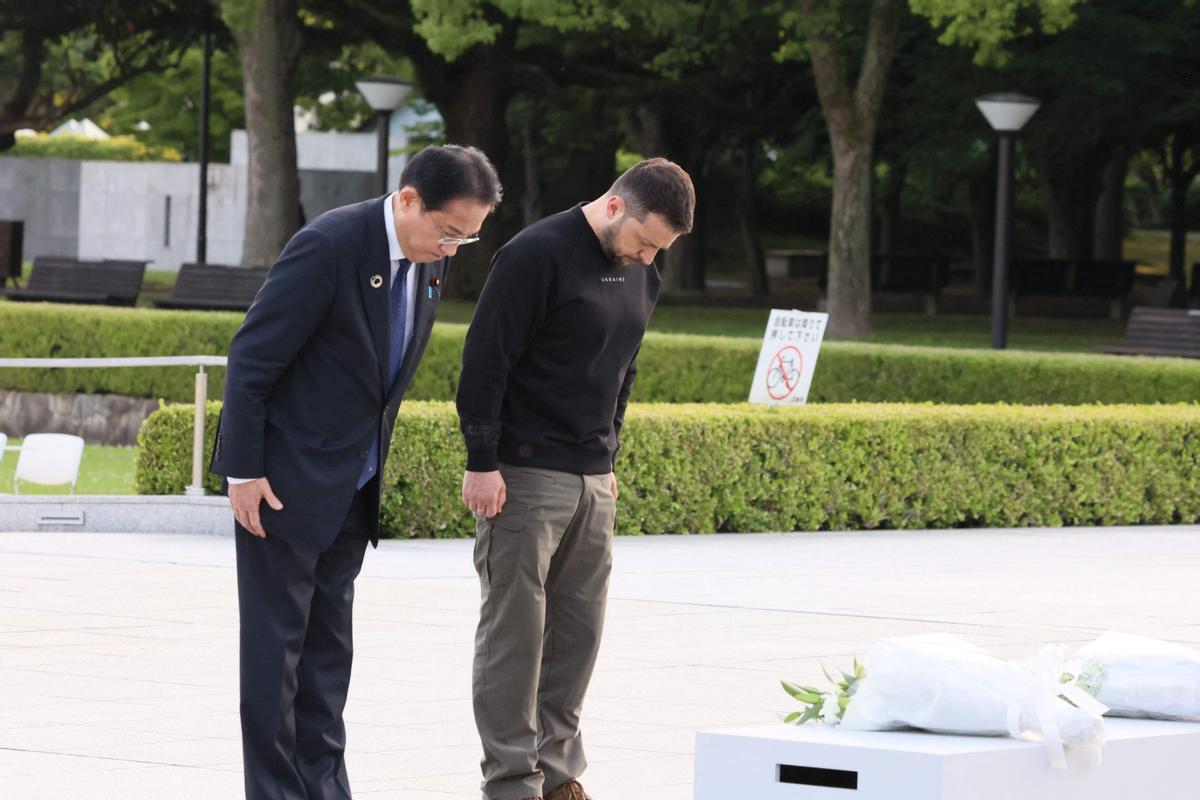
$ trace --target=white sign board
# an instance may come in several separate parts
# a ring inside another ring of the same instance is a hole
[[[773,309],[769,318],[748,402],[775,405],[801,405],[806,402],[829,314]]]

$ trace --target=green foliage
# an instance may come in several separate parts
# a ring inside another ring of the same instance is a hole
[[[174,0],[107,0],[98,3],[85,0],[56,0],[52,2],[18,2],[0,3],[0,127],[5,134],[23,126],[42,130],[89,105],[136,75],[169,68],[211,19],[212,10],[209,4]]]
[[[1200,406],[963,406],[851,404],[768,409],[741,405],[651,405],[634,405],[628,412],[617,472],[621,487],[617,532],[627,534],[870,529],[903,529],[1196,523],[1200,515]],[[458,500],[464,456],[454,407],[448,403],[407,403],[402,407],[384,477],[383,525],[388,536],[470,536],[474,523]],[[192,408],[180,404],[156,412],[142,427],[137,477],[138,490],[178,494],[190,480]],[[209,404],[209,430],[216,421],[217,404]]]
[[[297,70],[297,106],[311,114],[311,127],[317,130],[361,130],[374,124],[375,114],[357,88],[356,81],[366,76],[387,75],[411,80],[414,76],[413,66],[399,51],[383,47],[374,41],[343,45],[333,51],[331,47],[307,47],[301,56]],[[420,87],[416,87],[403,106],[422,104]]]
[[[1200,364],[1184,359],[1139,358],[1067,353],[959,349],[829,341],[823,345],[810,394],[812,402],[891,402],[1069,404],[1190,402],[1200,397]],[[0,351],[11,357],[177,355],[224,355],[242,317],[237,313],[128,309],[0,302]],[[642,348],[633,402],[742,402],[748,395],[760,347],[758,339],[649,333]],[[158,369],[0,370],[0,388],[30,391],[109,393],[182,401],[193,399],[191,367]],[[466,325],[437,324],[407,397],[414,400],[449,400],[455,397]],[[211,370],[210,396],[219,397],[223,387],[223,369]]]
[[[218,0],[217,4],[223,21],[233,30],[240,31],[251,31],[255,26],[262,8],[264,0]]]
[[[176,405],[166,404],[154,413],[143,425],[137,436],[137,454],[134,473],[134,485],[136,493],[153,495],[182,494],[185,487],[191,484],[192,476],[194,405]],[[203,484],[207,492],[216,494],[220,491],[220,477],[207,471],[208,461],[214,445],[221,404],[211,400],[206,406],[204,461],[205,470]]]
[[[417,20],[414,30],[423,37],[432,51],[452,62],[473,46],[493,43],[503,26],[494,20],[496,11],[513,20],[527,20],[559,32],[590,31],[605,28],[627,31],[630,27],[630,12],[647,6],[622,0],[492,0],[486,3],[478,0],[412,0],[412,7]]]
[[[617,151],[616,158],[616,175],[622,174],[642,161],[643,157],[639,154],[622,148]]]
[[[835,691],[824,691],[819,688],[808,686],[799,686],[786,681],[781,681],[782,687],[787,694],[805,706],[805,710],[789,713],[784,720],[785,723],[801,725],[811,721],[821,719],[828,724],[834,724],[842,719],[847,708],[866,674],[864,666],[855,659],[852,672],[840,671],[840,678],[836,678],[830,674],[826,668],[822,667],[825,676]],[[826,702],[831,697],[836,699],[836,719],[823,719]]]
[[[17,137],[15,146],[3,154],[8,156],[142,162],[149,161],[166,161],[177,162],[181,160],[180,153],[175,148],[146,145],[133,136],[114,136],[106,140],[97,140],[75,135],[63,135],[51,137],[47,134],[36,134]]]
[[[108,132],[134,134],[137,125],[144,120],[150,125],[149,130],[136,132],[136,136],[150,145],[177,148],[191,159],[198,159],[200,87],[203,67],[203,46],[191,47],[184,55],[178,66],[136,77],[90,108],[88,114]],[[240,61],[233,49],[214,47],[210,87],[210,159],[215,162],[227,162],[230,157],[230,134],[232,130],[245,127],[243,89]]]
[[[230,341],[242,318],[235,313],[154,310],[5,302],[0,304],[0,352],[9,357],[99,357],[177,355],[226,355]],[[195,367],[72,369],[0,369],[0,388],[58,393],[109,393],[169,400],[193,400]],[[224,368],[210,369],[209,396],[220,396],[223,386]]]
[[[432,119],[418,120],[404,127],[408,141],[408,145],[400,150],[405,154],[412,155],[429,146],[446,144],[445,123],[440,117]],[[420,98],[416,98],[406,102],[406,105],[411,105],[417,114],[424,114],[436,108],[432,104]]]
[[[975,62],[981,65],[1002,65],[1011,58],[1006,45],[1015,38],[1032,34],[1038,27],[1044,33],[1053,34],[1064,30],[1076,20],[1074,9],[1082,0],[909,0],[912,12],[928,17],[934,26],[947,26],[938,40],[944,44],[965,45],[976,49]],[[1034,26],[1030,16],[1040,17],[1040,25]]]

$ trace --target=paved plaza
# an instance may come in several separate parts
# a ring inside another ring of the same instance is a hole
[[[934,631],[952,632],[1003,656],[1031,655],[1042,642],[1080,644],[1111,628],[1200,645],[1200,527],[733,535],[618,539],[606,638],[585,713],[585,739],[591,764],[583,782],[598,800],[684,800],[691,797],[693,737],[696,729],[771,722],[794,708],[778,680],[816,681],[822,664],[846,665],[878,637]],[[27,800],[123,798],[237,798],[241,787],[237,708],[237,618],[232,538],[145,534],[0,533],[0,796]],[[357,797],[432,800],[477,798],[479,749],[471,715],[470,674],[478,594],[469,541],[388,541],[369,554],[358,584],[355,673],[347,712],[350,778]]]

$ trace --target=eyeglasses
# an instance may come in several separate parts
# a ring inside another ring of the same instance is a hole
[[[441,227],[433,217],[431,212],[427,212],[434,226],[443,237],[437,240],[438,245],[443,246],[461,246],[477,242],[481,239],[478,235],[466,237],[456,237],[448,235],[446,231]]]

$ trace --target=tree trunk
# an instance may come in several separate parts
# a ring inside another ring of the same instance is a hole
[[[1124,183],[1129,164],[1129,154],[1122,148],[1115,152],[1106,166],[1102,179],[1103,188],[1096,207],[1094,229],[1094,257],[1099,260],[1120,260],[1123,254],[1124,224]]]
[[[506,30],[499,35],[494,44],[477,46],[452,63],[430,53],[416,63],[420,83],[443,118],[447,143],[476,146],[486,154],[504,178],[508,166],[509,136],[506,114],[512,91],[510,65],[516,30]],[[453,297],[472,298],[477,296],[487,276],[491,256],[506,239],[503,223],[493,216],[483,225],[480,243],[460,249],[454,259],[447,283],[448,294]],[[521,217],[502,205],[496,215],[515,222]]]
[[[852,89],[846,82],[848,71],[842,62],[840,46],[833,24],[817,25],[808,43],[814,76],[833,151],[834,180],[829,249],[828,313],[827,335],[834,339],[866,336],[870,331],[870,276],[872,204],[871,199],[872,170],[876,130],[887,79],[896,46],[902,0],[873,0],[858,82]],[[808,16],[832,16],[829,0],[801,0],[800,7]]]
[[[242,264],[249,266],[268,265],[274,262],[290,238],[300,226],[299,185],[293,111],[295,90],[294,75],[301,47],[301,30],[295,0],[262,0],[260,12],[252,30],[234,31],[243,72],[248,150],[248,189]]]
[[[1187,180],[1175,180],[1172,175],[1171,199],[1170,249],[1169,260],[1169,277],[1176,282],[1176,286],[1185,286],[1187,225],[1186,220],[1186,208],[1187,192],[1191,182],[1190,175]]]
[[[632,145],[643,158],[658,157],[668,158],[687,171],[692,179],[698,197],[703,197],[702,183],[705,145],[691,130],[681,130],[669,123],[677,116],[670,108],[659,104],[641,106],[636,112],[624,114],[622,124]],[[697,201],[692,234],[679,239],[664,256],[663,293],[674,293],[682,290],[705,291],[706,285],[703,242],[705,238],[705,206],[702,201]]]
[[[834,146],[834,179],[829,246],[828,289],[827,309],[829,314],[828,333],[833,338],[856,338],[869,335],[871,307],[870,267],[871,251],[871,215],[872,149],[868,144],[848,148],[843,139]]]
[[[540,179],[538,167],[538,157],[535,147],[532,129],[532,119],[534,108],[532,102],[527,106],[521,120],[522,160],[524,171],[522,201],[523,223],[527,226],[541,219],[543,215],[540,187]]]
[[[736,205],[736,212],[744,251],[751,277],[752,294],[756,297],[767,297],[770,291],[769,281],[765,265],[765,257],[757,221],[756,196],[758,169],[757,160],[751,148],[743,148],[739,155],[738,201]]]
[[[1186,286],[1186,262],[1187,224],[1186,211],[1188,191],[1200,168],[1200,163],[1185,164],[1188,148],[1183,136],[1178,131],[1172,138],[1167,172],[1170,184],[1170,239],[1169,276],[1181,290]],[[1193,157],[1193,163],[1200,160]]]
[[[882,194],[880,208],[879,245],[876,249],[880,254],[894,255],[898,250],[897,235],[899,231],[904,183],[907,170],[907,161],[898,161],[892,165]]]
[[[694,213],[693,228],[691,233],[678,239],[662,257],[663,273],[663,292],[678,291],[704,292],[706,288],[705,265],[705,245],[707,237],[707,215],[705,206],[698,201]],[[693,180],[698,198],[703,196],[703,186],[701,176],[698,172],[687,170]]]
[[[691,234],[680,238],[663,256],[663,291],[704,291],[704,282],[700,225],[696,223]]]
[[[996,175],[997,169],[994,147],[986,174],[973,175],[969,179],[969,191],[971,211],[971,234],[973,263],[975,271],[973,285],[975,297],[981,302],[987,298],[992,282],[996,209]]]
[[[36,124],[27,114],[41,80],[43,64],[46,56],[46,48],[43,39],[31,30],[22,30],[21,35],[21,74],[15,85],[4,90],[3,105],[0,109],[0,152],[10,149],[15,145],[15,131]]]
[[[1094,229],[1098,199],[1102,188],[1102,172],[1096,169],[1095,164],[1108,164],[1109,152],[1073,153],[1066,157],[1043,157],[1040,171],[1048,202],[1048,255],[1053,258],[1088,259],[1092,257],[1095,240]]]

